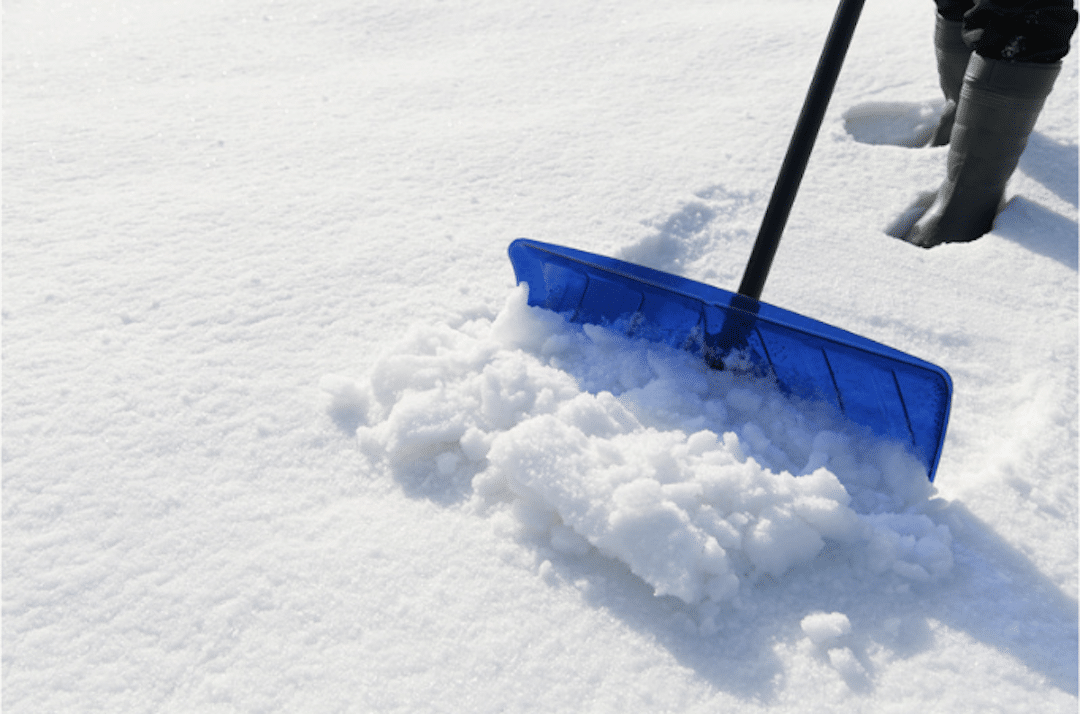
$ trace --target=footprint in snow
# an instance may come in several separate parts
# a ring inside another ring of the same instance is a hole
[[[845,130],[857,141],[868,144],[897,146],[915,148],[927,145],[944,109],[944,102],[940,100],[931,102],[869,102],[853,106],[844,113]]]

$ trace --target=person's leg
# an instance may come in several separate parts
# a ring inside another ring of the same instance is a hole
[[[938,146],[947,144],[951,133],[964,76],[972,52],[962,37],[963,19],[950,19],[939,11],[936,17],[934,41],[939,82],[946,101],[940,120],[930,141],[930,146]],[[967,1],[966,5],[970,8],[971,3]]]
[[[926,212],[903,238],[916,245],[929,248],[944,242],[971,242],[990,230],[1010,178],[1060,69],[1060,60],[1067,52],[1078,18],[1070,0],[976,0],[974,6],[963,13],[963,40],[976,52],[967,65],[951,135],[946,178]]]
[[[1060,69],[1060,64],[1008,62],[988,59],[976,54],[969,63],[951,136],[946,178],[936,195],[934,202],[905,238],[909,242],[922,247],[931,247],[944,242],[965,242],[975,240],[991,229],[1008,180],[1015,169],[1046,98]]]

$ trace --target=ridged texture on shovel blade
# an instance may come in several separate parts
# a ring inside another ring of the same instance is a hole
[[[783,390],[802,398],[826,400],[841,410],[851,421],[869,428],[876,434],[906,443],[933,479],[940,456],[949,415],[952,387],[948,374],[939,367],[899,351],[807,317],[718,288],[645,267],[560,246],[522,239],[512,242],[509,252],[517,280],[529,285],[529,304],[562,313],[573,322],[604,325],[628,334],[697,353],[716,367],[733,350],[750,359],[761,371],[773,374]]]

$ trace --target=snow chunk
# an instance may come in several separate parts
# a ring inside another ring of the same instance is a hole
[[[348,378],[337,375],[325,375],[319,382],[320,389],[329,396],[329,400],[326,409],[330,417],[343,428],[353,432],[367,420],[371,396],[369,391]]]
[[[818,647],[829,644],[841,637],[850,634],[852,627],[847,616],[839,612],[831,613],[816,613],[806,616],[800,623],[802,630],[814,645]]]
[[[814,560],[825,547],[847,549],[847,561],[875,576],[921,581],[942,577],[952,568],[951,533],[918,510],[933,491],[917,461],[896,444],[868,438],[820,406],[791,403],[770,381],[734,371],[716,372],[687,352],[628,338],[599,326],[573,327],[558,315],[528,306],[526,288],[518,286],[494,320],[473,320],[457,330],[444,325],[414,332],[372,369],[368,384],[350,385],[327,379],[328,390],[366,416],[356,432],[363,451],[396,471],[427,474],[425,483],[441,480],[469,490],[478,511],[512,518],[517,526],[500,530],[520,538],[536,539],[556,553],[575,558],[595,550],[624,563],[660,595],[672,596],[694,606],[710,621],[748,585],[765,576],[780,579],[793,568]],[[804,619],[803,628],[815,643],[829,641],[851,627],[841,614]]]
[[[928,516],[920,514],[878,514],[867,519],[873,530],[866,551],[868,566],[873,572],[880,573],[891,570],[906,578],[917,581],[927,581],[943,577],[952,569],[953,562],[951,533],[947,526],[935,524]]]
[[[746,552],[752,563],[764,572],[779,578],[794,564],[808,561],[818,554],[824,546],[824,540],[810,525],[795,516],[793,512],[780,506],[768,506],[759,513],[757,521],[748,533],[746,540]]]

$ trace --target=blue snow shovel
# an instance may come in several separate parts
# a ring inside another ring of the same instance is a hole
[[[517,281],[528,283],[529,304],[562,313],[575,323],[605,325],[626,334],[697,353],[713,368],[723,369],[727,359],[774,377],[779,387],[793,397],[830,402],[852,422],[869,428],[873,433],[906,444],[933,480],[942,450],[951,402],[951,377],[939,367],[892,348],[804,316],[758,301],[865,0],[841,0],[737,293],[735,293],[642,266],[565,247],[524,239],[515,240],[508,249]]]

